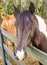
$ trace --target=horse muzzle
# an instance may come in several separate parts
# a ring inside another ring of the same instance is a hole
[[[22,61],[23,60],[27,57],[27,53],[22,49],[21,51],[18,50],[15,52],[14,53],[17,59]]]

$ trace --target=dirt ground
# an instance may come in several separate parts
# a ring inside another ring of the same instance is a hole
[[[22,61],[27,65],[39,65],[39,63],[32,55],[28,54],[27,58],[26,58]],[[10,56],[9,59],[12,64],[13,65],[18,65]],[[3,60],[1,56],[0,58],[0,65],[4,65],[3,62]]]
[[[27,58],[22,61],[27,65],[39,65],[39,63],[32,55],[28,54]],[[12,60],[11,56],[9,59],[12,64],[13,65],[17,65],[17,63],[13,60]]]

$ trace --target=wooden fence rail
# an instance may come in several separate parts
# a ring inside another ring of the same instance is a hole
[[[26,50],[28,52],[31,54],[33,54],[36,59],[44,65],[47,65],[47,54],[43,52],[31,45],[27,47]],[[3,43],[4,44],[1,43],[2,41],[2,39],[0,39],[1,42],[0,41],[0,46],[2,47],[1,44],[3,45],[4,50],[6,51],[8,55],[12,57],[14,61],[16,61],[18,65],[25,65],[25,63],[21,62],[23,61],[17,60],[12,51],[11,52],[9,48],[7,48],[7,46]],[[16,38],[7,32],[3,29],[2,28],[0,29],[1,33],[0,35],[1,35],[6,37],[12,41],[12,42],[17,43],[17,46],[19,44]],[[7,64],[8,65],[13,65],[9,62],[9,60],[5,57],[4,56],[3,52],[4,54],[4,52],[2,48],[2,56],[4,60],[5,59],[7,60],[3,62],[6,62]],[[8,64],[8,63],[8,62],[10,63]],[[2,36],[0,36],[0,37],[1,37]],[[5,65],[5,64],[4,63],[4,65]]]

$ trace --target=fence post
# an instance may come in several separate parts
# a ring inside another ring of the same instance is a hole
[[[6,65],[5,58],[4,50],[3,45],[3,41],[1,32],[1,28],[0,31],[0,49],[1,47],[0,56],[2,57],[4,65]]]

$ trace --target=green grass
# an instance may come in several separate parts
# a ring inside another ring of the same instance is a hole
[[[2,20],[0,17],[0,25],[1,27]]]

